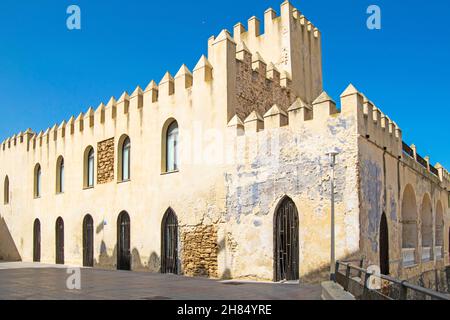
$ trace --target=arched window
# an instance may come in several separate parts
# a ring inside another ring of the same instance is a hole
[[[414,264],[417,258],[417,245],[418,241],[417,222],[417,206],[415,194],[414,190],[411,185],[407,185],[403,194],[402,207],[402,253],[403,265],[405,266]]]
[[[119,141],[119,157],[118,162],[119,160],[118,172],[120,181],[126,181],[130,180],[130,167],[131,147],[130,138],[124,134]]]
[[[427,193],[423,199],[422,203],[421,212],[421,228],[422,250],[422,261],[428,261],[432,260],[433,233],[433,218],[432,207],[430,197]]]
[[[57,161],[57,166],[56,171],[57,169],[56,176],[56,193],[63,193],[64,191],[64,158],[61,156],[60,156]]]
[[[4,182],[4,205],[9,204],[9,180],[8,176],[6,176]]]
[[[37,198],[41,197],[41,168],[40,164],[36,164],[35,166],[34,173],[34,197]]]
[[[178,124],[176,120],[172,120],[167,127],[164,138],[163,142],[163,146],[165,147],[164,153],[165,163],[165,172],[173,172],[179,170],[179,133]]]
[[[84,156],[84,183],[83,183],[85,188],[92,188],[94,185],[94,155],[94,151],[93,147],[89,146],[85,151]]]

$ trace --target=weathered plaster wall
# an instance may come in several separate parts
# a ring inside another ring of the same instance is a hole
[[[359,144],[360,188],[359,192],[361,200],[361,231],[362,247],[367,265],[375,264],[379,265],[379,248],[380,225],[381,217],[384,211],[388,223],[389,239],[390,271],[395,275],[398,271],[399,263],[401,266],[401,251],[399,245],[399,241],[401,241],[401,230],[399,227],[399,191],[398,170],[398,159],[390,153],[385,151],[363,137],[359,137]]]
[[[423,285],[436,284],[437,274],[442,271],[448,260],[448,236],[449,222],[448,193],[445,189],[449,181],[443,176],[443,181],[402,151],[402,137],[401,132],[391,120],[384,115],[365,98],[364,105],[364,128],[361,132],[358,145],[359,155],[359,191],[361,203],[361,245],[367,265],[375,264],[380,266],[380,224],[382,213],[385,212],[388,221],[389,243],[389,256],[390,274]],[[431,199],[433,227],[433,245],[436,238],[436,209],[439,203],[443,209],[444,220],[443,249],[444,253],[443,257],[432,257],[431,261],[422,260],[422,220],[423,202],[425,195]],[[402,239],[403,219],[402,205],[404,201],[415,201],[403,198],[406,187],[413,190],[417,209],[415,223],[417,230],[417,246],[415,252],[415,263],[408,266],[404,264],[402,252]]]
[[[330,173],[329,160],[326,154],[332,145],[341,152],[337,160],[335,189],[336,215],[337,257],[341,258],[353,256],[359,252],[359,208],[357,195],[354,191],[357,187],[357,150],[356,119],[354,115],[335,114],[322,119],[300,122],[290,116],[288,126],[256,132],[245,132],[245,135],[237,137],[236,142],[239,157],[236,165],[228,169],[225,175],[225,181],[227,190],[225,223],[222,232],[224,245],[227,249],[222,261],[231,277],[264,280],[272,280],[274,272],[274,214],[277,206],[285,196],[289,196],[297,206],[299,217],[300,261],[300,276],[303,281],[317,280],[329,272],[330,246]]]

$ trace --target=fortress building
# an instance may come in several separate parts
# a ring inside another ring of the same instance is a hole
[[[351,84],[342,92],[339,105],[322,89],[321,32],[287,1],[282,3],[279,12],[267,9],[262,22],[253,16],[246,25],[236,24],[232,34],[225,30],[208,40],[207,57],[202,55],[192,72],[183,64],[174,77],[167,72],[159,83],[151,81],[145,89],[137,87],[131,95],[125,92],[119,97],[39,133],[28,130],[15,135],[0,144],[0,188],[2,197],[0,205],[0,259],[173,273],[218,278],[313,281],[327,276],[330,263],[330,165],[327,151],[337,151],[335,174],[336,251],[337,259],[364,259],[365,266],[379,264],[383,273],[410,280],[441,281],[435,275],[449,263],[450,210],[449,205],[450,175],[443,167],[420,156],[416,148],[405,144],[400,127]],[[264,33],[259,32],[263,22]]]

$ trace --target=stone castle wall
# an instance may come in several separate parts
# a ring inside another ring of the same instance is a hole
[[[201,225],[193,228],[183,228],[185,229],[182,233],[182,240],[181,240],[183,255],[182,262],[182,266],[184,274],[190,276],[205,276],[214,278],[218,278],[218,242],[217,227],[213,225]]]
[[[279,18],[272,9],[265,12],[265,34],[260,34],[258,21],[250,18],[247,32],[242,25],[235,27],[234,38],[225,30],[208,42],[208,57],[202,56],[191,73],[184,64],[173,78],[168,72],[158,84],[153,81],[143,90],[138,86],[130,96],[125,91],[117,101],[113,96],[109,102],[40,133],[28,130],[3,141],[0,150],[0,179],[8,175],[10,182],[10,204],[0,204],[1,227],[0,255],[31,262],[33,249],[32,224],[38,218],[42,226],[42,262],[53,263],[55,259],[55,222],[58,217],[64,218],[66,263],[80,265],[82,261],[82,220],[89,213],[95,222],[94,257],[96,266],[115,268],[117,259],[117,217],[124,210],[130,215],[132,269],[158,272],[161,259],[161,221],[167,209],[172,208],[177,216],[180,228],[180,267],[186,275],[246,279],[273,280],[274,262],[274,216],[278,203],[285,197],[290,197],[297,206],[300,219],[300,274],[303,279],[320,279],[328,272],[330,237],[329,163],[326,153],[336,147],[340,153],[336,170],[336,214],[337,258],[342,259],[365,255],[370,262],[377,263],[379,214],[385,207],[391,223],[392,264],[399,266],[400,253],[399,240],[401,215],[397,209],[401,198],[396,179],[396,161],[401,155],[401,130],[351,86],[342,94],[340,111],[325,92],[315,99],[321,89],[320,32],[287,1],[281,5]],[[164,172],[164,127],[173,120],[177,121],[180,134],[180,166],[177,172]],[[408,181],[423,191],[429,186],[450,188],[448,172],[442,168],[439,178],[426,182],[414,166],[403,160]],[[131,181],[119,181],[117,171],[119,138],[125,135],[131,140]],[[97,182],[93,188],[82,188],[83,152],[93,145],[97,159]],[[65,160],[65,193],[55,194],[56,162],[61,155]],[[33,197],[33,168],[39,163],[42,169],[42,197]],[[208,153],[217,154],[237,148],[236,161],[211,162]],[[411,271],[411,277],[423,271],[421,266]],[[390,153],[384,169],[383,152]],[[448,203],[443,203],[447,218],[449,213]],[[305,43],[313,43],[304,51],[300,50]],[[388,183],[382,184],[387,171]]]
[[[256,61],[255,65],[256,71],[252,67],[252,57],[250,53],[246,51],[242,51],[242,61],[237,59],[236,92],[236,98],[237,102],[236,113],[241,119],[245,119],[252,111],[256,111],[263,116],[275,103],[286,112],[295,99],[288,86],[289,80],[286,74],[283,75],[284,88],[280,83],[280,73],[275,68],[272,63],[269,67],[269,73],[265,62],[261,60]]]

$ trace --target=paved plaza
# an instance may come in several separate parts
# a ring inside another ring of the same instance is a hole
[[[168,274],[164,274],[81,268],[81,289],[67,289],[67,279],[72,275],[67,272],[68,266],[53,265],[33,263],[6,262],[0,264],[0,300],[35,299],[39,300],[46,299],[52,300],[59,299],[86,299],[90,300],[107,299],[162,300],[176,299],[183,300],[219,300],[223,299],[242,300],[313,300],[320,299],[320,285],[313,285],[285,283],[261,283],[241,281],[222,281],[203,278],[194,278]]]

